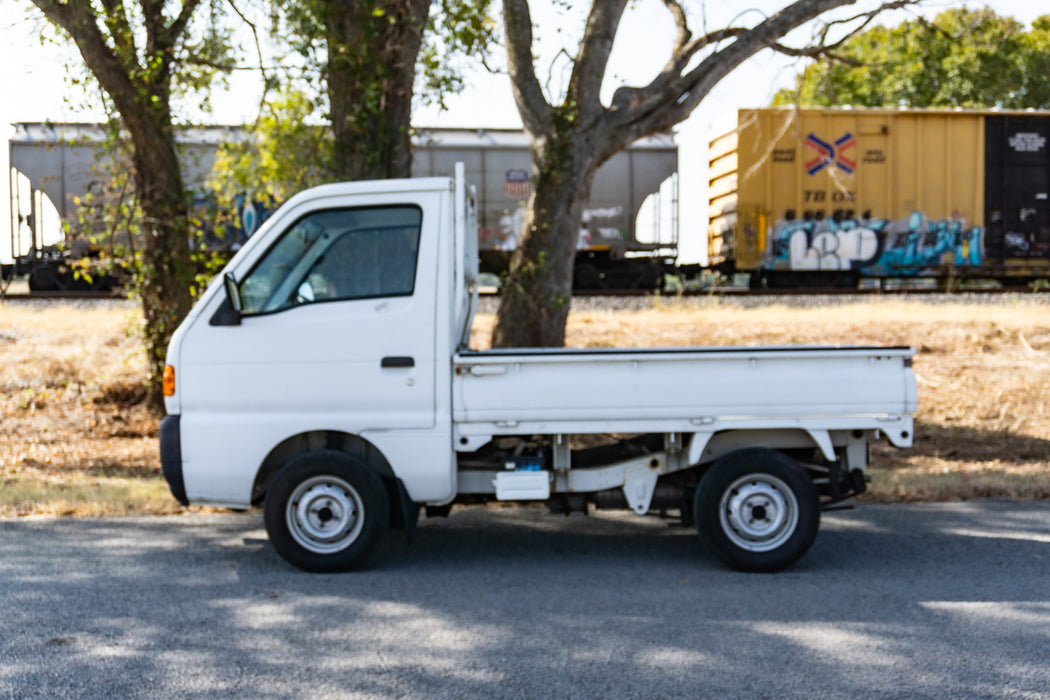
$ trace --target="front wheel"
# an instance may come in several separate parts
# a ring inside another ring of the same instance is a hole
[[[694,498],[694,515],[701,540],[721,561],[738,570],[754,572],[771,572],[785,568],[801,558],[812,544],[819,527],[820,514],[819,497],[814,483],[799,465],[783,454],[772,450],[756,448],[743,450],[728,455],[714,464],[701,479]]]
[[[303,455],[289,462],[275,477],[268,489],[264,507],[264,520],[270,540],[280,555],[296,567],[313,572],[344,571],[361,567],[375,549],[389,524],[389,502],[382,481],[368,466],[344,453],[332,451],[318,451]]]

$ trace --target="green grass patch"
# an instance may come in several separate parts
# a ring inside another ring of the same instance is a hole
[[[0,481],[0,516],[48,515],[81,517],[179,513],[185,511],[173,498],[165,481],[161,478],[90,477],[70,473],[60,481],[28,475],[7,477]]]

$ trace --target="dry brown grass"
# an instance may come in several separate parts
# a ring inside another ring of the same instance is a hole
[[[4,425],[0,443],[0,515],[52,514],[91,515],[181,512],[181,508],[171,497],[160,474],[156,435],[158,420],[141,402],[144,366],[141,347],[132,328],[138,319],[132,306],[106,307],[0,304],[0,413]]]
[[[879,446],[870,498],[878,500],[937,500],[979,497],[1050,498],[1050,305],[1022,297],[1004,305],[937,304],[883,300],[798,310],[777,305],[748,310],[710,299],[666,300],[642,311],[590,311],[571,314],[567,342],[574,347],[797,344],[879,344],[916,346],[920,350],[915,366],[921,392],[916,447],[907,452]],[[0,304],[0,515],[49,514],[89,515],[181,512],[160,476],[156,437],[157,419],[141,403],[142,350],[131,329],[139,317],[131,305],[100,307]],[[473,333],[475,347],[485,347],[494,317],[480,314]]]

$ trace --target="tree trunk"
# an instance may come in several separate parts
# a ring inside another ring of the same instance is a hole
[[[144,246],[138,283],[144,318],[144,340],[147,357],[151,400],[158,404],[160,399],[159,390],[168,344],[173,333],[192,305],[190,290],[194,275],[189,244],[190,232],[188,204],[184,191],[169,116],[152,114],[123,115],[126,124],[134,123],[136,128],[130,130],[134,146],[132,157],[136,190],[143,219]]]
[[[411,173],[411,145],[409,128],[417,59],[430,9],[430,0],[328,0],[325,11],[328,54],[327,79],[334,144],[331,172],[336,179],[351,180],[409,177]]]
[[[183,189],[171,117],[171,66],[179,41],[201,0],[184,0],[177,16],[169,22],[163,13],[164,3],[142,1],[139,6],[145,41],[143,47],[135,47],[141,36],[132,27],[121,3],[60,2],[56,0],[32,0],[49,20],[66,31],[80,50],[86,66],[111,99],[131,139],[135,189],[145,228],[140,272],[136,280],[142,303],[151,403],[160,405],[160,385],[168,343],[174,330],[188,312],[191,304],[190,287],[193,277],[189,244],[189,201]]]
[[[493,347],[559,347],[564,345],[565,325],[571,302],[574,263],[584,206],[589,199],[593,177],[598,165],[581,155],[580,139],[571,130],[541,141],[534,139],[532,152],[534,189],[529,201],[527,217],[511,262],[492,336]]]

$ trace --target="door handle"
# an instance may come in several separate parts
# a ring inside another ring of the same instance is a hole
[[[409,356],[390,356],[382,358],[381,363],[381,368],[409,368],[414,367],[414,358]]]

